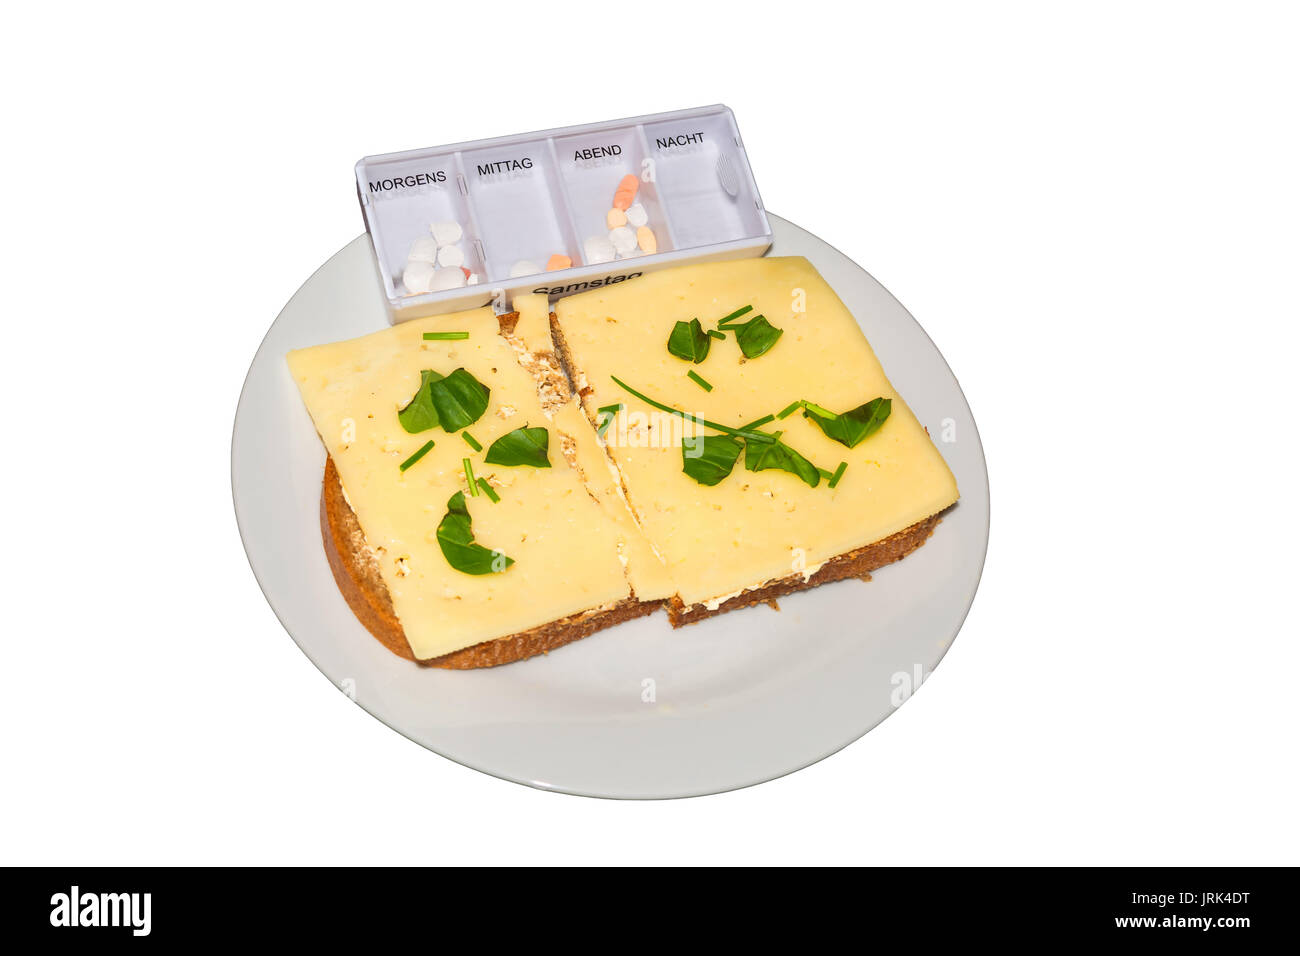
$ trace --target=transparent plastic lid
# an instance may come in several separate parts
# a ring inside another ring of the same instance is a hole
[[[468,308],[525,291],[563,295],[630,278],[667,265],[761,254],[770,245],[771,232],[734,117],[729,109],[720,105],[365,158],[356,167],[358,191],[374,253],[395,320]]]

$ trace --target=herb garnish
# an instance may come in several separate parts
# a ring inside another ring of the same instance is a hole
[[[418,450],[407,459],[401,463],[399,467],[400,471],[404,472],[424,457],[434,446],[434,442],[430,439]]]
[[[503,572],[514,563],[513,559],[498,551],[491,550],[474,542],[470,515],[467,510],[463,493],[457,492],[448,501],[448,511],[438,526],[436,536],[444,557],[453,568],[468,574],[479,575]]]
[[[624,390],[655,408],[668,413],[693,420],[711,429],[751,441],[761,443],[767,443],[775,441],[772,435],[750,429],[738,429],[691,415],[673,407],[656,401],[632,388],[615,376],[611,376],[612,380]]]
[[[399,422],[408,433],[418,433],[439,425],[450,434],[477,421],[486,409],[490,390],[463,368],[458,368],[446,377],[432,370],[422,370],[419,388],[409,403],[398,412]]]
[[[438,415],[440,425],[446,431],[451,433],[471,425],[481,417],[487,407],[490,390],[463,368],[458,368],[449,375],[431,382],[428,386],[429,395]]]
[[[762,355],[771,349],[783,333],[782,329],[772,326],[764,316],[760,315],[742,325],[734,327],[737,342],[746,358],[753,359]]]
[[[686,376],[706,391],[712,391],[714,386],[693,370],[689,370]]]
[[[829,487],[833,489],[837,485],[847,469],[848,461],[842,461],[837,468],[829,480]]]
[[[464,473],[467,480],[470,492],[472,496],[477,496],[479,493],[470,458],[463,458],[463,465]]]
[[[746,469],[754,472],[771,469],[779,469],[796,475],[811,487],[816,488],[821,478],[819,471],[812,463],[778,439],[768,445],[756,445],[749,442],[746,447],[745,464]]]
[[[463,431],[461,436],[470,447],[476,452],[482,451],[482,445],[467,431]]]
[[[431,370],[422,370],[420,386],[408,404],[398,412],[399,422],[408,433],[418,433],[434,427],[440,423],[428,388],[432,383],[442,378],[440,374]]]
[[[484,477],[477,478],[477,484],[482,491],[494,504],[500,501],[499,496]]]
[[[796,400],[776,414],[776,418],[782,420],[800,408],[804,403],[800,400]]]
[[[697,436],[684,439],[682,444],[683,472],[701,484],[708,486],[716,485],[730,474],[744,446],[739,440],[727,435]]]
[[[683,472],[705,485],[716,484],[729,474],[739,454],[740,446],[736,439],[744,440],[745,467],[751,471],[778,469],[792,473],[815,489],[823,476],[813,464],[780,440],[782,432],[771,434],[756,430],[756,423],[738,429],[693,416],[654,400],[630,387],[615,376],[610,376],[620,387],[655,408],[676,415],[721,432],[723,436],[710,436],[704,439],[690,438],[683,440]],[[757,424],[764,424],[773,419],[770,415],[758,420]],[[728,446],[719,440],[729,437],[735,447]],[[702,454],[690,454],[695,447],[702,449]],[[689,450],[687,442],[693,443]]]
[[[543,427],[530,428],[525,425],[502,436],[491,444],[484,459],[485,463],[513,466],[528,466],[542,468],[552,467],[548,457],[548,447],[549,437],[547,429]]]
[[[812,403],[804,402],[804,416],[814,423],[830,438],[851,449],[879,429],[891,414],[892,399],[879,397],[839,415]]]
[[[608,428],[617,416],[618,412],[622,411],[625,406],[620,402],[598,408],[599,420],[597,431],[599,437],[603,438]]]
[[[752,310],[752,305],[747,305],[740,308],[719,320],[718,327],[720,328]]]
[[[711,329],[706,331],[706,333],[709,337],[720,340],[725,340],[726,337],[724,333],[717,330]]]
[[[465,331],[450,331],[446,332],[425,332],[421,335],[424,341],[439,341],[462,340],[469,338],[469,332]]]
[[[710,336],[706,334],[697,318],[693,318],[690,322],[678,321],[670,334],[667,345],[668,351],[675,356],[696,364],[702,363],[707,357],[711,342]]]

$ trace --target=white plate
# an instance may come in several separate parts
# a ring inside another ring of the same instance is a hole
[[[962,497],[926,544],[903,561],[875,572],[871,583],[848,580],[780,599],[780,613],[763,606],[729,613],[673,632],[662,613],[623,624],[531,661],[475,672],[420,668],[389,653],[357,622],[335,585],[320,541],[319,502],[325,453],[283,360],[290,349],[358,336],[387,325],[383,296],[364,235],[335,255],[303,285],[275,320],[252,362],[238,407],[232,443],[232,484],[239,529],[256,578],[281,623],[315,665],[376,718],[432,751],[475,769],[527,785],[577,794],[624,798],[662,798],[707,794],[760,783],[809,765],[851,743],[889,715],[936,665],[955,637],[974,598],[987,546],[989,511],[986,465],[974,420],[955,378],[925,332],[889,293],[850,259],[798,227],[773,215],[774,255],[803,254],[820,270],[862,325],[893,383],[934,438],[957,478]]]

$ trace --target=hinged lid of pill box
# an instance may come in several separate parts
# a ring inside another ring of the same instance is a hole
[[[366,157],[356,165],[358,194],[393,321],[472,308],[493,302],[503,311],[517,293],[544,292],[555,298],[619,282],[667,266],[761,255],[771,244],[771,231],[733,114],[726,106],[718,105],[424,149]]]

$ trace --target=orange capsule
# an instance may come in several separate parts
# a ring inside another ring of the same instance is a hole
[[[641,226],[636,231],[636,236],[638,245],[642,251],[647,254],[652,254],[657,252],[657,239],[653,231],[648,226]]]
[[[635,175],[629,173],[621,179],[614,196],[613,207],[625,212],[632,204],[635,199],[639,186],[639,181]]]
[[[557,271],[570,268],[572,265],[572,261],[570,257],[560,254],[553,254],[549,259],[546,265],[546,271]]]

